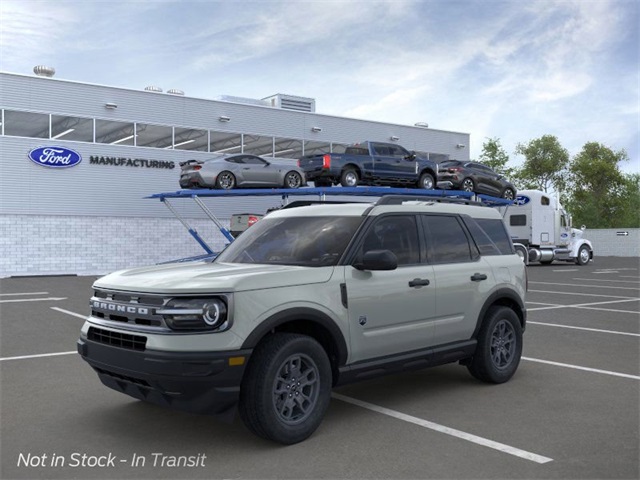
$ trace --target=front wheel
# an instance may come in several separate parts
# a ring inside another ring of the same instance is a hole
[[[352,168],[348,168],[343,171],[340,182],[343,187],[356,187],[358,184],[358,180],[359,180],[357,172]]]
[[[585,265],[589,262],[590,258],[590,252],[588,247],[584,245],[582,246],[581,246],[578,252],[578,255],[576,259],[576,263],[581,266]]]
[[[295,171],[290,171],[285,175],[284,184],[285,188],[295,189],[299,188],[302,184],[302,178],[300,174]]]
[[[427,173],[423,173],[420,177],[418,183],[418,188],[423,189],[429,190],[434,189],[435,185],[434,177],[431,174]]]
[[[477,340],[477,348],[471,361],[467,367],[472,376],[487,383],[503,383],[509,380],[514,374],[518,367],[522,352],[522,329],[519,318],[512,309],[502,306],[496,306],[489,309],[480,329]]]
[[[216,183],[216,187],[220,189],[227,190],[232,189],[236,186],[236,181],[235,177],[231,172],[227,171],[223,171],[217,176]]]
[[[332,381],[331,365],[325,351],[317,341],[308,336],[291,333],[276,333],[266,339],[258,345],[253,354],[242,382],[239,406],[239,413],[246,426],[258,436],[284,444],[293,444],[303,441],[315,431],[321,422],[329,405]]]

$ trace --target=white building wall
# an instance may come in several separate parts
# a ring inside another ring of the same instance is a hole
[[[583,237],[591,241],[594,249],[594,258],[601,256],[636,257],[640,257],[640,229],[618,228],[620,229],[587,229]],[[623,234],[628,232],[628,236]]]

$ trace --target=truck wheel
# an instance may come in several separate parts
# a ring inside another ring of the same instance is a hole
[[[232,189],[236,186],[236,181],[235,177],[230,171],[224,171],[217,175],[216,184],[216,188],[227,190]]]
[[[578,265],[585,265],[589,262],[590,258],[590,252],[588,247],[584,245],[582,246],[581,246],[578,252],[578,255],[575,260]]]
[[[284,444],[293,444],[303,441],[315,431],[321,422],[329,405],[332,381],[331,367],[326,353],[320,344],[311,337],[292,333],[276,333],[269,337],[258,345],[253,354],[242,382],[239,406],[239,413],[246,426],[258,436]]]
[[[298,172],[294,171],[289,171],[285,176],[284,183],[284,187],[287,188],[295,189],[299,188],[302,184],[302,177]]]
[[[343,187],[356,187],[358,184],[358,175],[356,171],[352,168],[346,168],[342,173],[340,182]]]
[[[488,383],[504,383],[512,377],[517,369],[520,361],[522,350],[522,328],[518,317],[512,309],[502,306],[494,306],[487,312],[479,332],[477,340],[478,342],[476,351],[467,368],[473,377]]]
[[[420,177],[418,183],[418,188],[422,189],[426,189],[429,190],[434,189],[435,183],[434,178],[431,174],[427,173],[423,173]]]
[[[461,186],[461,190],[468,192],[474,192],[475,190],[475,184],[472,178],[466,178],[462,181]]]

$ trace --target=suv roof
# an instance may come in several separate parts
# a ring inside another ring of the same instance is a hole
[[[444,203],[432,201],[406,201],[401,204],[390,204],[380,205],[364,203],[348,203],[337,205],[333,204],[320,204],[280,210],[269,214],[274,216],[283,217],[316,216],[330,216],[334,215],[347,216],[356,216],[365,215],[374,216],[392,212],[405,213],[409,211],[421,213],[436,213],[465,214],[475,218],[502,218],[499,212],[495,209],[479,205],[469,205],[454,203]]]

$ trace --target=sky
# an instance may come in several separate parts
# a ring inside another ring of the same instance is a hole
[[[477,159],[487,138],[498,138],[515,166],[525,160],[514,153],[515,147],[546,134],[554,135],[573,157],[586,142],[600,142],[616,151],[625,149],[631,160],[619,166],[626,172],[640,172],[640,2],[636,0],[436,0],[202,1],[0,0],[0,71],[31,75],[36,64],[55,67],[56,78],[139,90],[150,85],[183,90],[187,96],[211,99],[224,95],[261,98],[280,93],[315,98],[317,113],[408,125],[425,121],[430,128],[471,133],[470,156]]]

